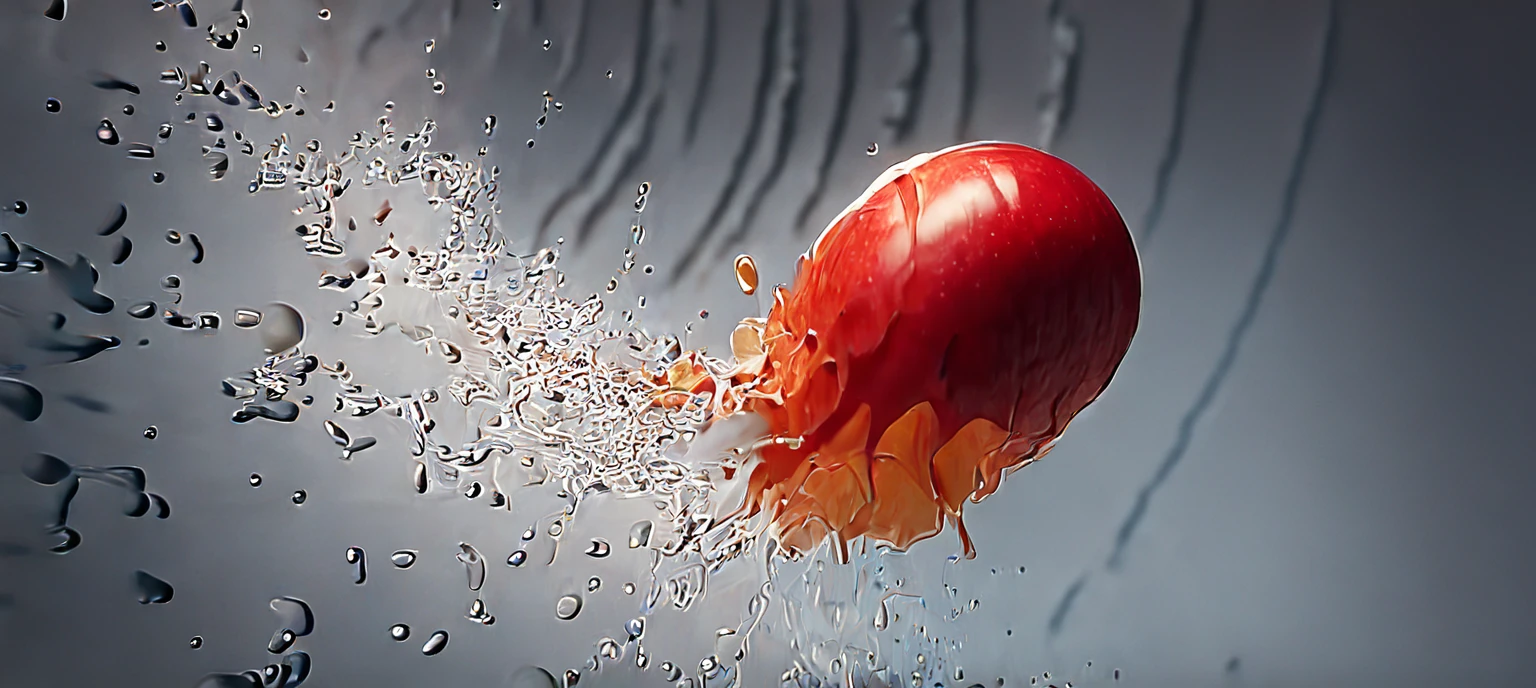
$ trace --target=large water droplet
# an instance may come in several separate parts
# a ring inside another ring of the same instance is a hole
[[[314,618],[312,610],[306,602],[298,598],[292,597],[279,597],[271,600],[269,606],[278,616],[282,627],[290,630],[298,636],[305,636],[312,632],[314,627]]]
[[[610,546],[604,539],[597,538],[592,540],[585,552],[588,556],[596,558],[603,558],[608,556],[611,550]]]
[[[120,141],[119,135],[111,121],[107,119],[102,119],[99,124],[96,130],[96,137],[99,142],[108,145],[117,145]]]
[[[396,624],[390,627],[389,633],[392,639],[398,642],[407,640],[410,635],[410,629],[408,625],[404,624]]]
[[[506,683],[506,688],[559,688],[554,676],[543,668],[532,666],[525,666],[513,674]]]
[[[445,630],[437,630],[431,635],[422,648],[422,654],[429,656],[436,655],[443,651],[447,646],[449,641],[449,633]]]
[[[564,595],[557,601],[555,613],[557,618],[561,620],[570,620],[576,617],[581,611],[583,604],[582,598],[576,595]]]
[[[483,585],[486,573],[485,563],[478,550],[471,545],[460,542],[461,552],[455,557],[465,566],[467,577],[468,586],[471,591],[479,591]]]
[[[43,395],[36,387],[27,382],[11,378],[0,377],[0,407],[4,407],[22,420],[28,422],[35,421],[41,416],[43,409]]]
[[[283,303],[272,303],[265,309],[259,330],[265,353],[271,355],[284,352],[298,346],[304,340],[305,324],[302,315],[293,307]]]
[[[397,550],[390,555],[391,562],[396,568],[403,569],[409,568],[417,561],[417,553],[412,550]]]
[[[170,601],[174,594],[174,589],[169,583],[142,570],[134,573],[134,585],[138,595],[139,604],[162,604]]]
[[[734,269],[739,289],[746,295],[751,295],[756,292],[759,280],[757,267],[750,255],[742,254],[737,256],[734,262]]]
[[[366,582],[367,573],[366,564],[366,555],[364,551],[361,547],[350,547],[346,550],[345,557],[347,562],[353,566],[353,576],[355,584],[362,584]]]
[[[633,524],[630,529],[628,543],[629,548],[634,549],[647,546],[649,543],[653,528],[652,522],[648,520],[643,520]]]

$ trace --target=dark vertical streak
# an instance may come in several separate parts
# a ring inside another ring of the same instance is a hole
[[[748,197],[740,222],[736,229],[718,248],[717,255],[722,255],[745,238],[752,227],[759,209],[782,174],[795,137],[800,98],[803,85],[803,56],[805,49],[805,19],[807,11],[804,0],[789,0],[790,21],[782,27],[785,34],[782,47],[785,51],[781,74],[782,82],[777,105],[778,115],[778,131],[768,169]]]
[[[356,61],[360,63],[366,63],[373,47],[385,35],[385,29],[381,26],[375,26],[364,37],[361,42],[357,52]]]
[[[977,0],[961,0],[961,42],[962,60],[960,80],[960,89],[955,137],[957,141],[964,141],[971,138],[970,133],[977,81],[980,69],[979,64],[977,40]]]
[[[885,117],[885,124],[891,128],[895,143],[905,142],[915,128],[919,106],[923,94],[930,57],[930,40],[928,34],[927,0],[913,0],[901,18],[900,23],[908,54],[907,68],[898,79],[892,94],[893,111]]]
[[[656,137],[655,132],[666,102],[665,93],[672,66],[674,42],[669,32],[664,31],[659,58],[659,77],[650,92],[644,114],[636,136],[628,142],[628,147],[620,153],[619,167],[599,194],[595,196],[583,215],[576,238],[576,247],[582,250],[605,212],[620,199],[619,192],[624,185],[635,181],[632,176],[641,163],[645,160]],[[671,10],[664,10],[662,17],[669,18]]]
[[[575,72],[581,65],[584,52],[583,47],[588,21],[588,0],[575,0],[575,22],[562,53],[562,58],[555,77],[555,83],[557,88],[564,86],[571,74]]]
[[[675,286],[699,258],[715,228],[719,223],[742,182],[749,162],[761,136],[766,104],[777,59],[777,46],[782,0],[774,0],[769,7],[769,15],[762,37],[761,64],[755,89],[749,121],[739,147],[732,161],[729,173],[706,218],[695,235],[693,242],[686,247],[677,266],[670,273],[669,284]]]
[[[1155,178],[1153,196],[1142,225],[1141,243],[1150,241],[1161,222],[1173,170],[1176,166],[1182,152],[1184,126],[1193,71],[1203,20],[1204,0],[1191,0],[1182,35],[1182,43],[1173,93],[1173,108],[1170,130]]]
[[[825,182],[837,154],[842,148],[857,82],[859,57],[859,18],[856,0],[843,0],[844,11],[843,30],[844,38],[837,97],[820,161],[815,170],[811,188],[796,214],[794,224],[795,232],[803,232],[810,215],[823,195]]]
[[[580,195],[600,166],[614,142],[635,110],[646,81],[646,66],[649,60],[652,39],[651,20],[654,9],[654,0],[643,0],[641,5],[640,30],[636,43],[634,64],[634,75],[625,91],[615,115],[599,139],[598,146],[578,173],[556,197],[539,221],[535,239],[536,245],[543,245],[551,223],[560,212]]]
[[[1073,108],[1082,44],[1082,31],[1077,21],[1065,14],[1062,0],[1053,0],[1048,9],[1048,20],[1052,50],[1046,89],[1041,95],[1039,105],[1041,124],[1041,139],[1039,147],[1043,150],[1050,150],[1061,133],[1065,129]]]
[[[1077,598],[1078,598],[1088,582],[1088,573],[1083,573],[1066,590],[1055,608],[1048,621],[1048,636],[1055,636],[1059,634],[1063,627]]]
[[[686,121],[684,144],[685,148],[690,148],[696,136],[700,117],[709,94],[709,89],[716,60],[717,40],[717,15],[716,0],[704,0],[704,25],[702,39],[700,65],[694,86],[692,98]]]
[[[1194,430],[1217,396],[1233,366],[1245,337],[1256,318],[1257,311],[1274,276],[1280,254],[1290,233],[1303,175],[1315,141],[1317,128],[1335,60],[1337,12],[1336,3],[1329,0],[1317,76],[1305,113],[1297,146],[1282,193],[1280,212],[1240,314],[1230,331],[1223,351],[1200,393],[1180,422],[1176,438],[1154,475],[1142,489],[1118,531],[1113,552],[1106,565],[1115,570],[1121,565],[1125,549],[1146,513],[1152,498],[1186,454],[1192,442]]]
[[[655,137],[654,131],[665,101],[657,90],[648,101],[642,121],[639,134],[628,149],[622,153],[619,171],[614,174],[583,215],[576,238],[576,248],[583,249],[603,213],[617,200],[620,189],[647,155]]]
[[[542,0],[527,0],[529,28],[533,28],[537,27],[542,23],[543,9],[543,4]]]

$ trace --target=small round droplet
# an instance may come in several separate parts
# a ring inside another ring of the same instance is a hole
[[[134,106],[131,104],[125,104],[122,110],[123,114],[127,116],[131,116],[134,114],[135,110]]]
[[[700,310],[697,316],[701,319],[709,319],[709,312],[706,310]]]
[[[307,491],[300,489],[302,490],[296,490],[292,495],[292,500],[295,505],[303,505],[307,499]]]
[[[581,597],[574,595],[565,595],[557,601],[555,613],[557,618],[561,620],[570,620],[576,617],[582,609],[583,602]]]
[[[151,177],[153,183],[158,184],[165,182],[166,175],[161,171],[155,171]]]
[[[435,39],[428,39],[424,44],[424,49],[425,53],[430,54],[432,53],[435,47]]]
[[[607,70],[605,75],[607,79],[611,79],[613,76],[613,71],[611,70]]]
[[[625,595],[633,595],[636,589],[635,583],[630,582],[626,582],[620,587]]]
[[[404,624],[395,624],[389,629],[390,637],[394,640],[398,642],[407,640],[410,635],[410,629],[408,625]]]
[[[589,556],[595,558],[603,558],[608,556],[611,549],[609,543],[601,538],[592,540],[585,552]]]
[[[179,276],[172,274],[162,278],[161,285],[163,289],[178,289],[182,285]]]
[[[535,145],[535,140],[531,138],[526,141],[526,148],[532,149]]]
[[[162,41],[156,41],[154,48],[157,52],[166,52],[167,48],[166,44]]]
[[[879,151],[879,147],[877,143],[871,142],[866,148],[867,155],[872,156],[876,155]]]
[[[446,85],[441,81],[434,81],[432,85],[432,91],[436,94],[440,95],[444,93],[446,89]]]
[[[200,649],[203,645],[203,640],[202,636],[193,636],[189,641],[189,647],[194,650]]]
[[[754,260],[748,255],[742,254],[737,256],[734,262],[735,275],[740,289],[745,295],[752,295],[756,292],[758,285],[758,271]]]
[[[437,630],[431,635],[422,648],[422,654],[429,656],[436,655],[443,651],[447,646],[449,641],[449,636],[447,630]]]
[[[158,436],[158,430],[156,426],[150,425],[143,432],[144,439],[153,440]]]
[[[600,590],[602,583],[600,577],[594,576],[589,579],[587,586],[587,591],[590,593],[594,593]]]
[[[491,0],[491,6],[493,10],[500,10],[502,6],[501,0]]]
[[[507,563],[508,567],[520,567],[527,561],[527,553],[523,550],[516,550],[508,556]]]
[[[547,51],[551,49],[552,45],[552,41],[549,39],[544,39],[542,43],[542,48]]]
[[[29,208],[27,203],[22,200],[17,200],[11,205],[10,210],[18,215],[25,215],[28,211]]]
[[[391,562],[396,568],[403,569],[409,568],[417,561],[417,552],[410,550],[398,550],[391,554]]]
[[[96,133],[96,137],[99,142],[108,145],[117,145],[120,141],[119,136],[114,126],[110,120],[104,119],[100,121]]]
[[[257,473],[251,473],[248,480],[250,486],[254,488],[258,487],[262,484],[263,480],[261,475]]]
[[[56,98],[49,97],[45,103],[45,108],[48,113],[57,113],[61,111],[62,107],[61,101]]]
[[[169,244],[179,244],[182,240],[182,235],[177,231],[173,229],[166,231],[166,239]]]
[[[318,18],[323,21],[327,21],[331,19],[332,15],[331,11],[327,8],[322,8],[318,13]]]

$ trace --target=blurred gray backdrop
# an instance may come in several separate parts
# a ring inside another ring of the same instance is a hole
[[[217,112],[261,147],[280,129],[336,147],[394,100],[401,128],[428,115],[440,124],[436,147],[469,152],[486,143],[481,118],[499,117],[487,159],[504,169],[504,223],[525,249],[563,237],[574,294],[598,288],[622,257],[637,183],[652,183],[641,262],[657,267],[628,296],[648,295],[642,319],[657,331],[693,324],[693,343],[722,346],[731,323],[766,306],[734,289],[730,257],[754,254],[767,283],[789,281],[795,254],[888,164],[967,139],[1004,139],[1048,147],[1084,170],[1114,198],[1140,242],[1145,276],[1142,328],[1115,382],[1046,461],[1018,474],[967,519],[981,551],[960,584],[984,604],[964,621],[966,680],[1021,685],[1038,672],[1129,685],[1425,685],[1450,681],[1529,682],[1536,596],[1530,591],[1535,369],[1529,358],[1536,239],[1528,219],[1536,136],[1529,31],[1536,5],[1498,0],[1055,0],[501,0],[336,0],[327,3],[245,0],[251,23],[232,52],[208,44],[206,25],[234,26],[228,0],[195,0],[199,29],[147,3],[70,0],[64,22],[44,18],[49,0],[8,0],[0,6],[1,202],[24,199],[27,213],[0,212],[0,229],[66,260],[87,255],[117,307],[106,316],[85,312],[44,275],[0,274],[0,372],[42,389],[46,410],[35,423],[0,410],[0,686],[193,686],[204,673],[260,667],[276,619],[265,605],[273,595],[301,596],[316,608],[313,685],[500,685],[521,665],[576,666],[627,612],[615,583],[641,564],[614,560],[599,612],[556,627],[553,599],[593,571],[512,571],[501,563],[527,520],[490,515],[483,503],[414,496],[398,427],[358,424],[385,443],[343,465],[319,428],[326,395],[293,426],[232,423],[217,381],[258,361],[254,336],[181,333],[123,312],[174,273],[184,282],[187,312],[288,301],[307,315],[312,343],[404,394],[436,379],[405,342],[357,341],[329,332],[328,319],[349,297],[312,287],[324,265],[303,256],[286,215],[292,196],[246,193],[253,161],[233,154],[229,179],[210,184],[199,152],[213,137],[185,113]],[[39,450],[88,466],[139,465],[173,509],[170,519],[124,518],[115,491],[87,483],[69,520],[85,540],[61,557],[43,531],[58,494],[24,479],[18,467]],[[159,70],[202,61],[240,73],[283,104],[303,84],[309,116],[269,119],[194,97],[176,106]],[[495,627],[481,629],[461,617],[467,599],[455,547],[462,539],[488,553]],[[121,337],[123,346],[76,364],[33,346],[51,311],[66,314],[65,331]],[[154,161],[133,160],[93,139],[99,120],[110,117],[124,140],[158,143]],[[171,603],[141,607],[131,584],[139,568],[175,585]],[[209,255],[200,265],[162,238],[168,227],[200,235]],[[784,656],[770,648],[748,660],[755,686],[777,680]],[[370,580],[354,586],[342,553],[353,545],[370,553]],[[593,677],[582,685],[662,685],[656,671]],[[415,648],[436,627],[454,633],[446,653],[426,658]],[[131,214],[117,237],[96,235],[120,201]],[[423,550],[411,571],[387,571],[389,551]],[[142,94],[92,87],[107,74],[138,84]],[[360,190],[352,214],[364,215],[387,193]],[[412,624],[410,648],[389,641],[391,623]],[[545,89],[563,106],[535,129]],[[112,266],[119,235],[135,242],[132,257]],[[427,217],[417,201],[393,220]]]

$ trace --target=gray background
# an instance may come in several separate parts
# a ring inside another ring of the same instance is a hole
[[[0,480],[0,686],[191,685],[204,673],[258,667],[276,619],[263,607],[272,595],[299,595],[315,605],[320,628],[300,646],[316,658],[314,685],[497,684],[521,664],[575,665],[634,608],[614,591],[639,560],[604,561],[607,597],[571,625],[555,626],[552,600],[596,571],[592,565],[511,572],[500,564],[527,520],[490,514],[482,503],[413,496],[398,427],[356,424],[385,443],[343,465],[309,410],[295,427],[231,424],[216,382],[256,362],[254,336],[185,334],[125,316],[123,305],[159,294],[160,276],[181,275],[190,311],[288,301],[308,315],[315,349],[371,372],[370,381],[403,394],[439,374],[398,340],[351,341],[324,324],[347,297],[312,288],[322,265],[302,255],[286,214],[291,195],[246,195],[251,160],[235,155],[228,180],[206,184],[188,111],[218,111],[260,144],[281,128],[337,145],[393,98],[402,123],[430,114],[443,128],[437,147],[473,151],[485,113],[501,118],[490,157],[507,171],[504,222],[528,247],[562,190],[576,195],[545,227],[565,237],[574,294],[605,282],[626,239],[634,184],[652,181],[641,260],[658,274],[632,283],[653,329],[678,329],[704,307],[693,342],[721,345],[731,322],[762,307],[735,291],[728,258],[753,253],[768,283],[789,280],[793,255],[887,164],[971,137],[1041,142],[1040,94],[1049,91],[1051,12],[1082,27],[1070,107],[1052,148],[1104,186],[1143,243],[1144,324],[1114,384],[1045,462],[1019,474],[967,518],[981,551],[959,584],[984,605],[964,620],[966,678],[1016,685],[1042,670],[1091,683],[1116,666],[1130,685],[1426,684],[1480,679],[1507,686],[1529,680],[1535,597],[1528,590],[1533,368],[1528,359],[1534,249],[1525,200],[1533,183],[1531,4],[1505,1],[1339,0],[1208,1],[1192,26],[1189,2],[924,2],[903,29],[908,3],[861,1],[851,28],[842,1],[778,3],[662,0],[647,24],[641,2],[503,0],[336,2],[329,23],[315,19],[316,3],[247,1],[254,25],[231,54],[142,2],[72,2],[66,22],[44,20],[42,0],[7,0],[0,9],[0,130],[6,133],[0,200],[26,199],[28,215],[0,214],[0,228],[59,256],[89,255],[119,308],[93,317],[38,276],[0,275],[0,302],[25,314],[0,324],[0,365],[14,365],[49,398],[42,420],[28,424],[0,412],[6,464],[43,450],[85,465],[139,464],[175,510],[168,520],[123,518],[112,491],[87,484],[71,520],[86,542],[69,556],[49,555],[42,531],[52,494],[7,468]],[[333,116],[249,118],[204,99],[173,107],[158,70],[202,59],[240,72],[285,103],[296,83],[308,87],[311,112],[335,98]],[[66,330],[121,336],[125,347],[63,366],[25,343],[50,310],[67,314]],[[461,618],[469,598],[453,555],[462,539],[488,553],[495,627],[480,630]],[[174,120],[178,132],[146,163],[90,140],[105,115],[129,141],[151,141],[159,121]],[[111,267],[112,242],[93,234],[119,200],[129,204],[134,257]],[[147,569],[177,586],[171,604],[141,608],[129,587],[133,569]],[[160,238],[168,226],[200,234],[211,256],[197,267]],[[713,629],[707,614],[677,619],[652,656]],[[352,586],[341,552],[363,545],[373,561],[368,584]],[[526,149],[545,88],[566,106]],[[454,632],[448,653],[428,659],[414,649],[434,627]],[[767,647],[748,664],[759,683],[779,674],[783,655]],[[101,70],[141,84],[143,96],[91,88]],[[386,571],[389,550],[421,548],[424,560],[408,572]],[[654,673],[599,677],[598,685],[661,684]],[[409,648],[390,643],[384,630],[401,621],[416,629]],[[201,23],[231,21],[223,3],[197,3]],[[739,189],[714,224],[705,220],[737,174]],[[821,187],[807,226],[793,226],[804,197]],[[435,97],[421,71],[431,64],[449,88]],[[804,16],[768,33],[771,8]],[[63,401],[71,393],[104,402],[105,414]],[[842,83],[848,40],[857,39],[852,83]],[[383,193],[359,195],[351,214],[367,215]],[[847,88],[844,135],[828,137]],[[590,526],[618,542],[626,523]],[[936,558],[953,549],[948,533],[930,544]],[[417,202],[391,222],[427,217]],[[311,499],[296,509],[287,496],[302,487]],[[63,99],[62,114],[44,112],[47,96]],[[765,43],[777,52],[764,80]]]

